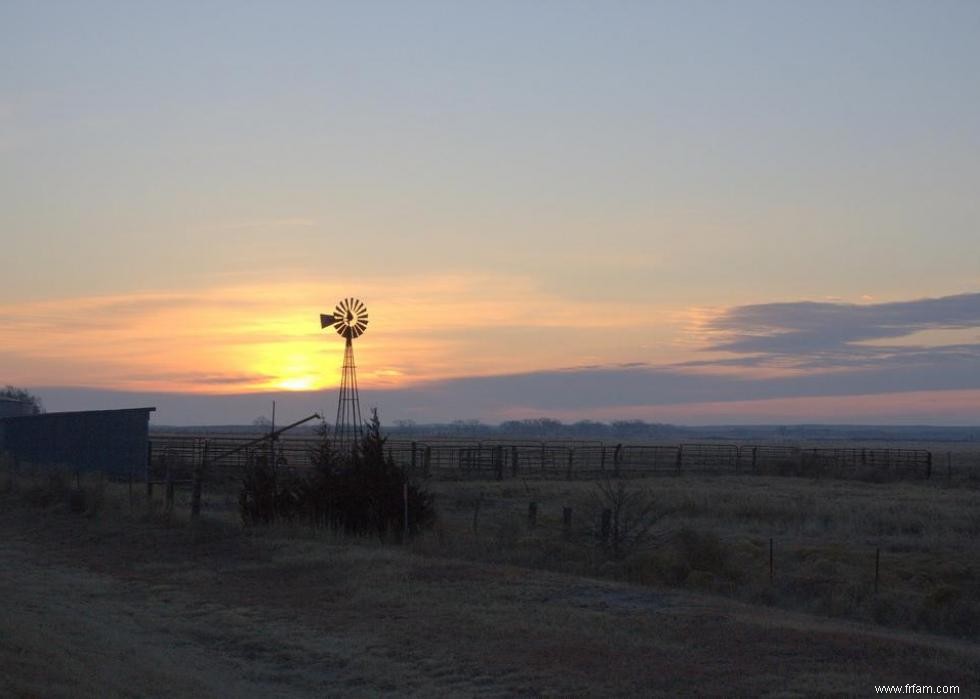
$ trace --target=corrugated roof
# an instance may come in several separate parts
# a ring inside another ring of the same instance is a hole
[[[51,412],[32,415],[13,416],[1,419],[10,420],[34,420],[55,417],[78,415],[105,414],[110,413],[137,412],[144,412],[148,413],[156,410],[156,407],[141,407],[139,408],[111,409],[101,410],[75,411]]]

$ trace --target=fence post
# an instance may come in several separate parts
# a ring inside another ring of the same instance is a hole
[[[679,474],[682,470],[683,454],[683,444],[678,446],[676,461],[676,469]]]
[[[563,535],[565,539],[569,539],[571,535],[572,512],[572,508],[567,506],[563,508]]]
[[[404,538],[407,543],[409,536],[409,501],[408,484],[406,481],[403,485],[404,522]]]
[[[208,440],[204,440],[202,458],[200,464],[196,465],[193,482],[191,506],[191,516],[193,520],[198,520],[200,513],[203,476],[208,457],[209,445]]]
[[[758,447],[753,445],[752,450],[752,468],[753,472],[757,473],[758,469],[757,465],[758,461],[757,457]]]
[[[417,475],[416,469],[417,465],[416,446],[416,442],[412,440],[411,445],[411,472],[413,477],[416,477]]]
[[[431,473],[431,446],[427,445],[425,448],[424,457],[424,473],[425,477],[429,477]]]
[[[174,487],[173,476],[168,463],[166,473],[165,508],[168,513],[172,512],[174,507]]]
[[[612,511],[609,509],[603,509],[601,517],[601,525],[600,536],[603,547],[608,546],[610,531],[611,527]]]
[[[622,459],[622,450],[623,446],[620,442],[615,448],[614,453],[614,473],[617,478],[620,476],[620,466]]]
[[[511,446],[511,458],[512,476],[516,477],[518,473],[518,449],[516,445]]]
[[[880,547],[876,548],[875,563],[875,567],[874,590],[875,594],[878,594],[879,584],[880,558]]]
[[[605,471],[606,457],[606,449],[604,445],[601,447],[600,470],[604,472]]]
[[[774,545],[773,538],[770,537],[769,542],[769,574],[770,584],[773,584],[774,580]]]
[[[152,502],[153,492],[152,467],[152,441],[147,441],[147,457],[145,473],[147,496],[148,503]]]
[[[504,473],[503,456],[503,447],[497,444],[494,448],[493,456],[495,462],[496,480],[501,481],[503,480]]]
[[[531,501],[528,508],[528,528],[532,529],[536,527],[537,515],[537,502]]]
[[[572,480],[573,463],[574,455],[574,448],[569,448],[568,452],[567,465],[566,480]]]

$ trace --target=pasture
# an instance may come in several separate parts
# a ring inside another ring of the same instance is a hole
[[[173,510],[166,511],[166,489],[106,481],[95,474],[67,474],[6,466],[0,498],[5,614],[0,655],[5,696],[47,696],[321,696],[325,694],[594,695],[620,696],[865,694],[881,683],[959,684],[967,695],[980,683],[980,552],[980,493],[968,484],[919,479],[882,482],[749,474],[690,473],[611,479],[473,478],[428,481],[440,518],[434,529],[400,547],[364,537],[350,538],[300,522],[244,529],[238,517],[234,474],[216,472],[204,486],[200,520],[189,520],[190,486],[178,481]],[[603,510],[616,510],[617,523],[633,521],[631,533],[603,529]]]

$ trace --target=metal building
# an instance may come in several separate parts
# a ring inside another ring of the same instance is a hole
[[[29,402],[7,397],[0,396],[0,419],[8,417],[13,417],[26,415],[30,415],[32,412],[31,404]]]
[[[149,414],[155,407],[129,409],[49,413],[0,418],[0,451],[5,451],[19,463],[59,467],[81,471],[100,470],[116,478],[143,477],[147,467],[149,446],[148,431]]]

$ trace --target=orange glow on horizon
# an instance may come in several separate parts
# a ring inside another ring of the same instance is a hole
[[[651,405],[611,406],[585,410],[547,410],[548,416],[568,422],[586,419],[605,421],[637,419],[646,421],[679,424],[790,424],[801,421],[826,424],[845,423],[855,419],[866,419],[870,415],[887,422],[915,424],[924,420],[947,424],[960,424],[962,415],[976,414],[980,406],[980,389],[963,389],[850,395],[807,396],[736,401],[699,402]],[[501,420],[536,418],[542,415],[541,409],[516,407],[496,416]]]
[[[309,281],[218,287],[175,293],[163,292],[45,300],[0,307],[0,343],[11,357],[7,381],[27,385],[85,386],[121,390],[222,394],[285,390],[306,391],[329,389],[338,386],[345,341],[332,330],[319,328],[319,313],[332,311],[337,300],[355,293],[367,304],[372,320],[365,334],[354,342],[361,387],[395,388],[446,378],[527,372],[587,364],[635,361],[660,353],[664,359],[679,359],[670,339],[673,322],[662,308],[572,302],[540,292],[529,279],[451,276],[325,283]],[[84,317],[84,323],[65,320]]]

